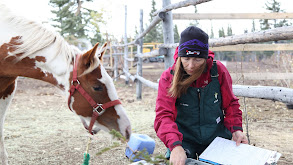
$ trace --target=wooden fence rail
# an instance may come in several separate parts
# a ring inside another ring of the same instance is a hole
[[[209,45],[211,47],[215,47],[227,45],[233,45],[240,44],[253,43],[266,42],[271,41],[288,40],[293,39],[293,26],[287,26],[285,27],[281,27],[273,29],[266,30],[252,33],[248,33],[240,35],[231,36],[223,38],[213,39],[210,40]]]
[[[266,99],[275,101],[279,101],[285,103],[289,105],[293,105],[293,89],[281,87],[267,86],[253,86],[237,85],[233,85],[232,88],[233,88],[233,92],[236,96],[254,98]],[[152,88],[158,90],[158,83],[155,83],[144,78],[140,76],[135,76],[133,80],[134,81],[137,79],[147,86]]]
[[[174,13],[173,15],[173,19],[176,20],[194,20],[213,19],[285,19],[292,19],[293,17],[293,13]]]
[[[253,86],[237,85],[233,85],[233,92],[236,96],[240,96],[253,98],[270,99],[268,100],[279,101],[292,105],[293,105],[293,89],[280,87],[266,86]]]
[[[293,44],[289,44],[279,43],[277,44],[246,44],[230,45],[215,47],[210,47],[210,50],[213,51],[282,51],[280,50],[284,51],[293,50]]]
[[[247,80],[264,80],[268,81],[275,80],[293,80],[293,73],[276,73],[270,72],[266,72],[264,73],[241,73],[241,75],[243,75],[246,81]],[[229,74],[231,75],[232,79],[236,80],[236,78],[237,80],[239,76],[240,78],[239,74],[233,73]]]
[[[256,43],[272,41],[287,40],[293,39],[293,26],[288,26],[284,27],[281,27],[273,29],[265,30],[257,32],[253,32],[244,34],[231,36],[218,38],[210,39],[209,42],[209,46],[212,47],[216,47],[230,45],[244,44],[251,43]],[[178,46],[178,42],[173,44],[163,44],[159,45],[159,48],[175,48]]]
[[[228,45],[216,47],[210,47],[209,49],[212,51],[220,52],[223,51],[282,51],[289,51],[293,50],[293,44],[289,43],[278,43],[276,44],[244,44],[232,45]],[[144,58],[154,57],[164,55],[167,53],[165,48],[163,47],[167,44],[163,44],[159,45],[160,49],[152,50],[151,52],[143,53],[144,54],[134,52],[130,52],[127,54],[131,54],[134,53],[135,55],[134,54],[135,57]],[[112,53],[112,56],[119,56],[124,55],[124,53]],[[178,45],[178,43],[173,43],[175,44],[170,44],[170,46],[176,48]],[[134,59],[132,58],[127,58],[128,61],[134,61]],[[106,57],[110,57],[109,53],[103,56]]]

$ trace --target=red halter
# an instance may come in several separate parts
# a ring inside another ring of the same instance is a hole
[[[79,55],[77,55],[73,70],[72,83],[71,81],[70,94],[68,100],[68,106],[71,111],[73,110],[70,108],[71,98],[72,96],[76,90],[88,101],[93,108],[93,113],[91,119],[90,124],[88,128],[84,127],[89,131],[89,133],[93,135],[94,133],[92,130],[95,120],[96,122],[97,117],[103,114],[107,108],[120,104],[122,103],[118,100],[115,100],[108,102],[104,104],[100,104],[96,103],[88,93],[84,90],[80,84],[80,83],[77,78],[77,66],[79,58]]]

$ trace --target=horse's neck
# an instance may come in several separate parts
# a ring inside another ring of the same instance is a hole
[[[68,64],[68,60],[63,56],[55,56],[56,50],[54,43],[53,45],[47,47],[21,60],[15,63],[15,57],[9,57],[4,60],[2,52],[0,55],[0,64],[1,62],[0,71],[0,76],[15,77],[19,76],[28,77],[41,80],[52,84],[64,91],[67,91],[69,88],[69,84],[70,74],[73,68],[72,64]]]

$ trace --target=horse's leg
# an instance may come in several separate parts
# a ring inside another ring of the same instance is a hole
[[[6,165],[8,164],[8,160],[7,153],[4,146],[4,137],[3,133],[5,116],[6,111],[14,95],[16,87],[16,77],[12,77],[6,78],[8,77],[0,77],[0,156],[2,165]]]

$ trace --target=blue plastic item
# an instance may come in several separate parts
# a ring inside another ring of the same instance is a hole
[[[141,160],[139,159],[133,159],[135,156],[135,154],[133,154],[133,151],[141,151],[145,148],[148,154],[153,154],[155,146],[155,142],[152,138],[147,135],[142,134],[138,134],[132,133],[129,141],[128,144],[127,142],[128,146],[125,151],[125,155],[133,161],[135,162]]]

